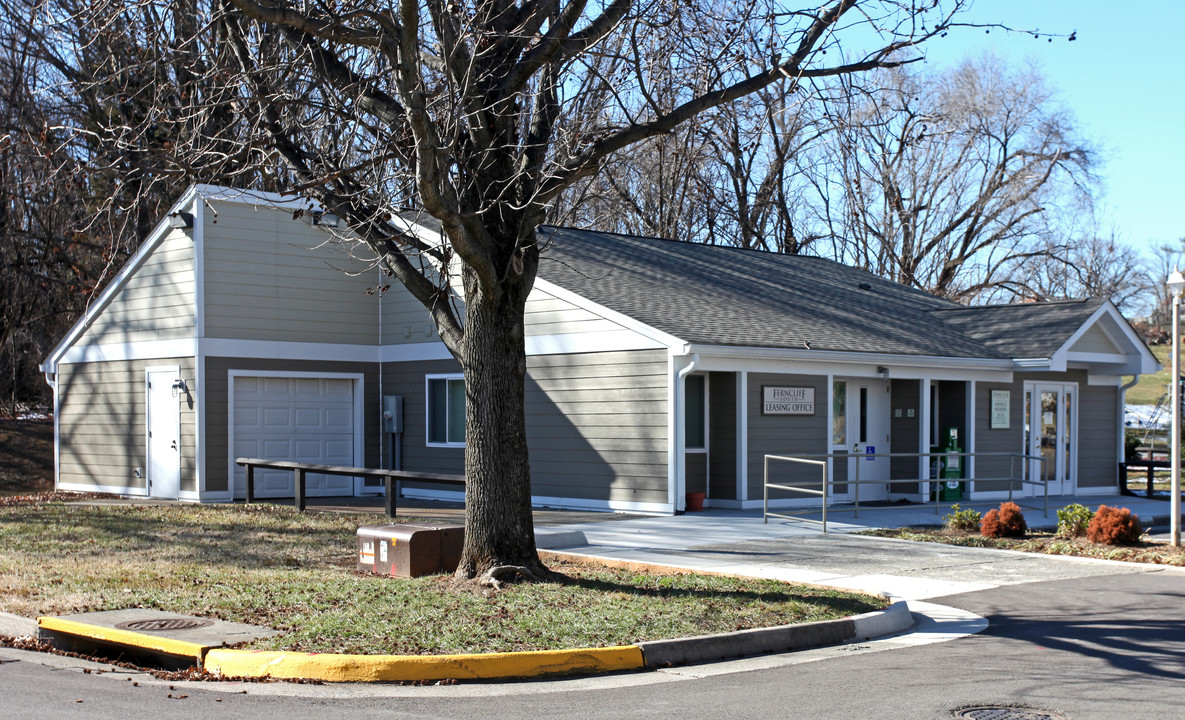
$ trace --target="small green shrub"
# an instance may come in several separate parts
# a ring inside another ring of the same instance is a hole
[[[1130,429],[1126,429],[1124,442],[1125,452],[1125,461],[1134,461],[1139,459],[1137,456],[1137,448],[1143,443],[1137,431]]]
[[[1093,518],[1088,525],[1086,534],[1088,539],[1093,542],[1111,545],[1132,545],[1138,543],[1142,530],[1138,517],[1127,508],[1115,508],[1104,505],[1100,505]]]
[[[1094,516],[1094,512],[1080,504],[1072,504],[1057,510],[1058,523],[1057,536],[1069,538],[1084,536],[1090,523]]]
[[[962,510],[959,504],[954,504],[951,508],[952,512],[944,516],[943,523],[946,529],[954,531],[974,532],[979,529],[982,518],[982,514],[973,509]]]
[[[1024,537],[1027,531],[1027,524],[1018,506],[1010,501],[1001,504],[1000,508],[991,510],[983,517],[980,526],[981,536],[991,538],[999,538],[1003,537],[1018,538]]]

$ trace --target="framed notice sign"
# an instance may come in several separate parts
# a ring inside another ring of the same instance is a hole
[[[815,415],[815,389],[811,387],[762,386],[762,415]]]
[[[1010,390],[991,390],[991,396],[990,419],[990,429],[1009,429],[1010,425]]]

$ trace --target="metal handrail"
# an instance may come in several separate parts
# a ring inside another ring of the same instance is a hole
[[[976,458],[995,457],[1010,457],[1009,477],[976,477],[958,478],[958,482],[968,482],[973,487],[975,482],[1008,482],[1008,500],[1015,503],[1014,490],[1025,485],[1037,485],[1043,487],[1043,507],[1016,504],[1027,509],[1040,510],[1048,517],[1048,480],[1027,478],[1025,472],[1017,476],[1015,462],[1018,457],[1023,461],[1036,461],[1041,463],[1040,477],[1044,477],[1048,459],[1043,456],[1005,452],[931,452],[913,453],[882,453],[876,454],[832,453],[809,454],[795,457],[774,455],[765,455],[764,476],[763,521],[768,522],[768,517],[795,519],[800,515],[816,512],[814,508],[779,514],[769,512],[769,488],[786,490],[807,495],[821,496],[823,500],[822,513],[823,532],[826,533],[827,500],[830,489],[836,484],[854,485],[853,508],[834,508],[831,512],[852,510],[857,518],[860,510],[859,489],[863,484],[887,485],[905,483],[919,483],[942,482],[943,478],[891,478],[887,480],[860,480],[860,463],[856,464],[855,477],[839,482],[827,476],[827,461],[837,458],[849,459],[886,458],[926,458],[955,456]],[[775,484],[769,481],[769,462],[771,460],[820,465],[824,468],[819,491],[808,486]],[[935,514],[941,513],[942,504],[940,492],[934,492]],[[882,508],[865,506],[865,510],[899,509],[895,507]],[[810,518],[800,518],[808,522],[821,522]]]
[[[794,519],[798,516],[814,510],[810,510],[803,512],[789,512],[785,514],[770,513],[768,506],[770,488],[792,490],[822,496],[822,510],[821,521],[816,521],[809,518],[802,518],[808,522],[821,522],[822,531],[826,534],[827,522],[827,490],[829,486],[827,472],[828,462],[782,456],[764,455],[764,482],[763,523],[768,523],[768,517],[787,519]],[[821,490],[814,490],[802,489],[795,486],[785,486],[769,483],[769,463],[771,459],[775,460],[820,466],[822,471]]]

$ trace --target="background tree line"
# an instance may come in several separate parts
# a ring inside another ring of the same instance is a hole
[[[1141,307],[1154,285],[1142,258],[1092,213],[1101,190],[1095,177],[1096,155],[1033,68],[1010,68],[991,57],[970,59],[954,69],[935,70],[918,63],[858,75],[787,79],[708,112],[606,159],[600,172],[575,183],[550,206],[548,222],[762,250],[823,256],[968,304],[1108,294],[1128,313]],[[178,12],[165,19],[151,3],[134,7],[139,16],[96,33],[84,24],[85,2],[2,0],[0,18],[0,387],[10,412],[20,403],[45,403],[49,392],[36,366],[129,257],[177,193],[194,178],[278,191],[296,182],[282,162],[261,162],[241,140],[250,131],[235,111],[234,90],[180,51],[197,32],[196,15]],[[687,90],[667,34],[646,37],[654,67],[641,104],[661,113],[675,108]],[[637,111],[607,83],[588,82],[573,89],[569,114],[590,118],[629,117]],[[585,79],[629,73],[620,54],[606,53],[589,61]],[[350,139],[325,125],[322,135],[329,151],[348,155]],[[223,137],[224,145],[187,146],[187,137]],[[185,169],[163,172],[163,156],[186,159]],[[159,61],[144,63],[146,52],[165,41]],[[112,127],[149,128],[135,136],[112,134]]]

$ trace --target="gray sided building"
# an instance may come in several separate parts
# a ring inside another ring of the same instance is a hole
[[[929,491],[930,452],[953,430],[964,451],[964,491],[981,500],[1005,496],[1010,477],[1044,478],[1053,494],[1113,494],[1121,455],[1124,380],[1157,369],[1155,359],[1111,303],[1103,299],[981,307],[960,306],[830,261],[561,228],[542,228],[547,245],[527,310],[527,416],[534,502],[545,506],[657,513],[682,511],[688,493],[704,493],[710,506],[743,508],[761,505],[766,454],[821,460],[836,480],[834,502],[854,500],[858,478],[860,500],[922,500]],[[244,497],[243,457],[452,473],[463,472],[464,420],[461,370],[440,342],[426,311],[399,285],[387,289],[372,256],[292,211],[304,203],[277,196],[195,185],[171,211],[192,217],[192,226],[166,219],[42,365],[54,390],[58,488],[218,502]],[[379,492],[361,479],[311,476],[309,495],[360,495]],[[817,484],[817,467],[775,462],[774,481]],[[259,496],[292,496],[291,473],[259,473]],[[390,397],[401,397],[401,433],[391,434],[382,419]],[[408,484],[405,495],[458,499],[448,488]],[[440,236],[430,223],[413,217],[401,221],[430,242]],[[819,502],[782,492],[775,505]]]

